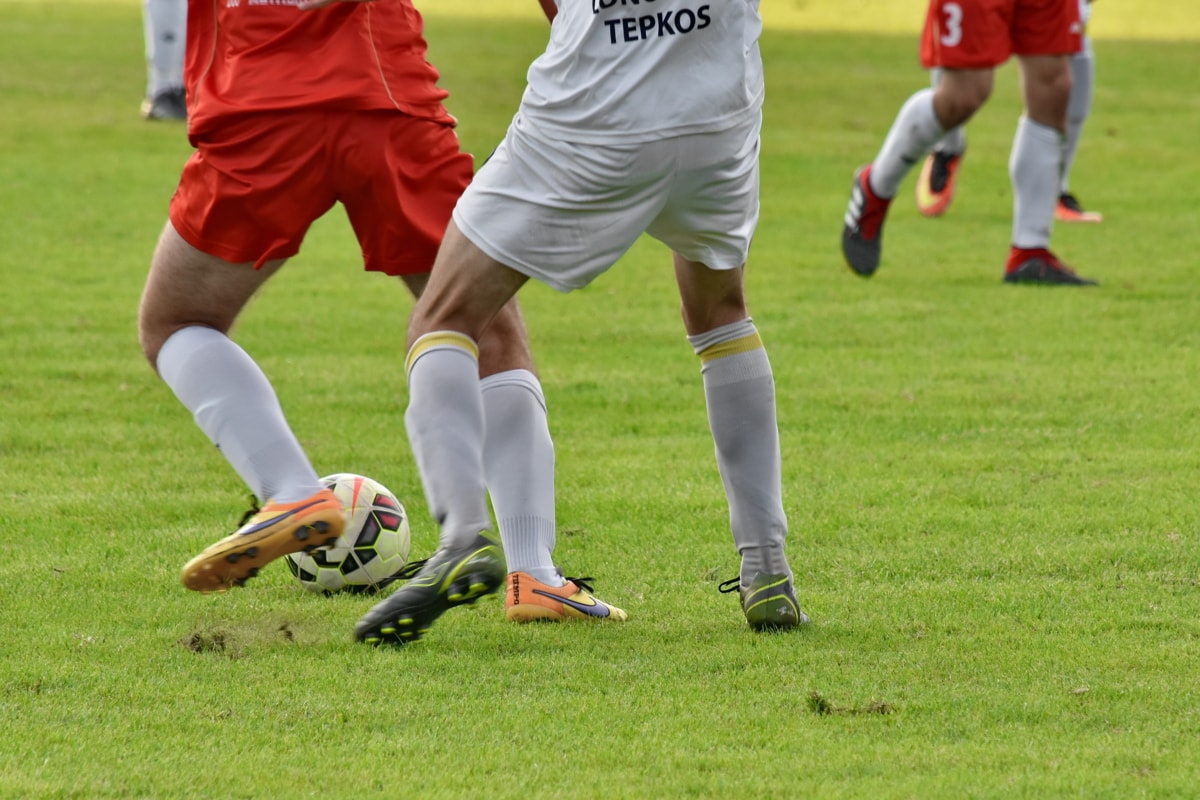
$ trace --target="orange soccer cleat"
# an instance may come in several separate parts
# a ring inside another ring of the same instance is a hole
[[[324,489],[305,499],[291,503],[268,502],[263,508],[252,510],[239,529],[232,534],[210,546],[184,566],[181,577],[182,583],[189,589],[202,592],[219,591],[242,585],[270,561],[294,552],[315,550],[332,542],[342,533],[345,522],[342,504],[331,490]]]
[[[520,623],[539,621],[563,621],[575,619],[626,621],[626,612],[599,599],[592,594],[592,587],[587,583],[592,578],[567,578],[564,587],[551,587],[522,572],[512,572],[507,575],[506,615],[509,620]]]
[[[956,176],[963,154],[949,154],[934,150],[925,160],[916,185],[916,204],[920,213],[928,217],[937,217],[945,213],[954,196],[956,185]]]

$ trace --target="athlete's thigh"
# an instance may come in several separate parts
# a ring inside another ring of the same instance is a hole
[[[394,275],[411,275],[430,271],[454,206],[471,179],[474,159],[462,151],[452,126],[398,112],[356,112],[345,121],[338,136],[339,156],[335,177],[339,195],[361,246],[366,269]]]
[[[1079,52],[1082,46],[1082,25],[1078,0],[1017,0],[1013,23],[1013,52],[1018,55],[1027,56],[1063,55]]]
[[[494,260],[563,292],[585,286],[617,262],[649,225],[666,202],[673,172],[669,159],[670,147],[658,142],[621,147],[573,144],[540,136],[517,121],[464,193],[454,211],[453,220],[465,236]]]
[[[930,0],[921,42],[921,57],[923,65],[928,68],[939,67],[955,69],[984,69],[996,67],[1005,62],[1013,53],[1011,29],[1015,5],[1020,0]]]
[[[760,186],[759,155],[761,118],[756,115],[736,127],[724,131],[680,137],[676,142],[678,169],[666,204],[646,231],[686,260],[701,263],[714,270],[728,270],[742,266],[746,261],[758,221]]]
[[[461,233],[453,220],[448,227],[434,267],[409,319],[409,346],[424,334],[448,330],[466,334],[479,342],[492,322],[527,279],[525,275],[507,267],[487,254]],[[515,321],[508,317],[506,324],[511,325]]]
[[[280,259],[267,262],[256,269],[252,262],[231,263],[205,253],[186,242],[169,221],[164,228],[154,253],[139,308],[139,335],[146,353],[153,363],[162,344],[176,330],[189,325],[204,325],[228,334],[240,312],[251,298],[284,262]]]
[[[186,164],[169,211],[174,228],[191,246],[230,263],[263,262],[295,255],[311,223],[328,210],[336,199],[329,179],[327,139],[328,126],[324,117],[305,112],[282,112],[271,114],[256,114],[223,123],[197,141],[197,150]]]

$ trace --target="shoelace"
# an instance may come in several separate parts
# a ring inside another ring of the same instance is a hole
[[[590,582],[594,581],[594,577],[574,577],[564,576],[564,580],[567,582],[573,582],[581,589],[590,593],[594,591],[594,590]]]
[[[416,576],[430,559],[426,558],[411,562],[407,564],[400,570],[396,573],[375,583],[375,590],[379,591],[392,584],[404,580],[408,580]]]
[[[730,593],[740,590],[740,577],[735,577],[722,582],[718,586],[718,590],[722,593]]]
[[[261,508],[255,494],[249,495],[250,509],[245,512],[241,518],[238,524],[239,529],[243,526],[254,516],[260,512]]]

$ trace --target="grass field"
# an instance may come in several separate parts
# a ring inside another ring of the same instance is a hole
[[[670,270],[660,246],[646,241],[591,288],[566,297],[534,286],[523,294],[559,449],[559,558],[569,573],[596,575],[599,593],[631,612],[625,626],[510,627],[496,597],[446,615],[423,642],[402,651],[354,646],[350,630],[371,599],[303,595],[280,564],[240,592],[195,596],[178,585],[178,567],[238,521],[246,490],[139,356],[133,324],[145,269],[188,146],[182,127],[145,123],[136,116],[144,81],[139,3],[0,3],[0,268],[6,302],[0,318],[0,798],[518,798],[584,795],[605,798],[1191,798],[1200,784],[1200,457],[1196,191],[1200,56],[1193,4],[1107,0],[1097,6],[1098,91],[1072,187],[1107,218],[1101,226],[1055,229],[1056,250],[1103,286],[1090,290],[1048,290],[1000,284],[1011,214],[1006,162],[1019,102],[1011,67],[975,122],[955,208],[941,220],[923,220],[911,206],[911,177],[889,223],[885,264],[869,283],[843,268],[837,242],[852,170],[875,152],[900,102],[927,79],[915,63],[915,34],[887,21],[918,2],[764,3],[769,97],[763,147],[763,218],[748,274],[751,307],[772,356],[778,388],[793,566],[812,627],[792,636],[753,636],[717,583],[737,572],[694,359],[683,337]],[[301,255],[248,311],[236,337],[265,367],[319,471],[362,471],[388,484],[410,507],[418,556],[436,543],[404,435],[403,325],[410,303],[398,286],[360,272],[350,230],[337,211],[315,225]],[[546,29],[533,14],[502,16],[512,0],[434,0],[428,33],[468,149],[483,156],[502,134]],[[858,8],[856,32],[823,17],[820,7]]]

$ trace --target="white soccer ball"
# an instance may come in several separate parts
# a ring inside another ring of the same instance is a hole
[[[305,590],[327,594],[343,591],[372,593],[383,586],[406,566],[411,544],[409,522],[404,508],[392,492],[373,479],[352,473],[339,473],[322,478],[323,484],[334,492],[345,508],[345,530],[328,548],[290,554],[285,559],[288,568]]]

